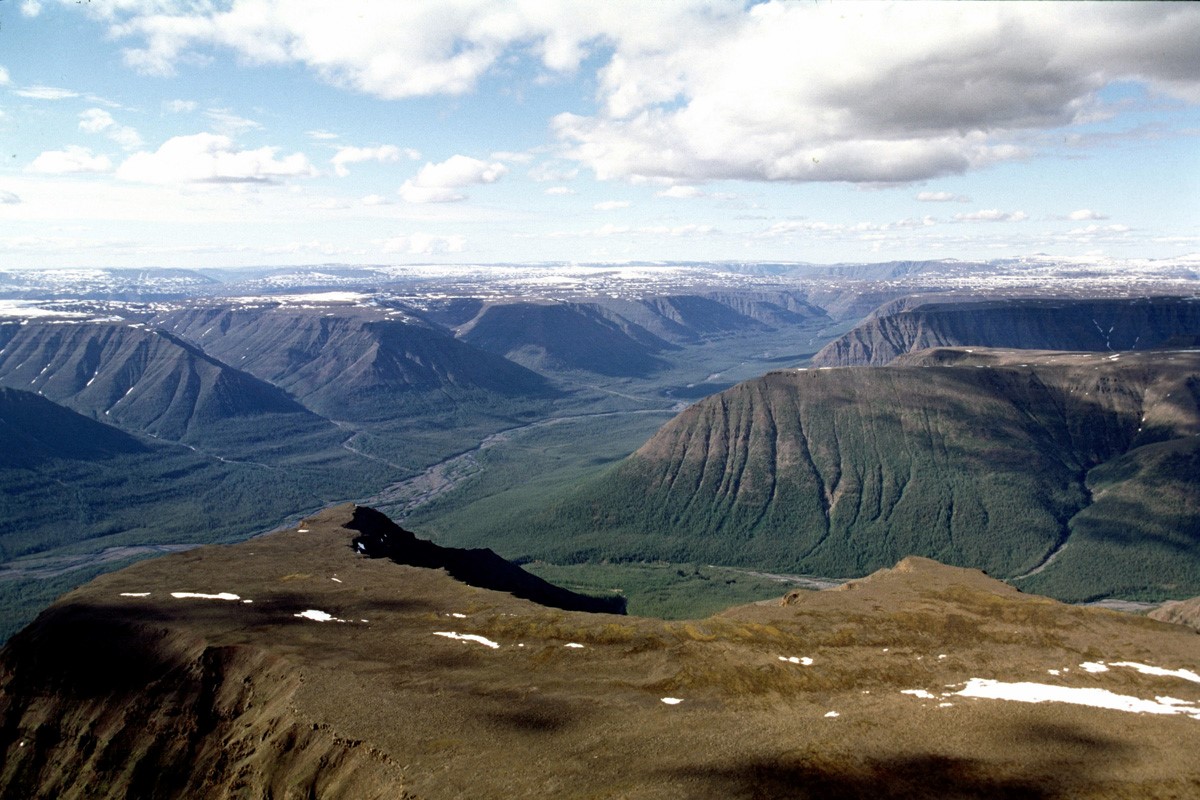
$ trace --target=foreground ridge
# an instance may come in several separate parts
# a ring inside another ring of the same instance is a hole
[[[456,559],[503,568],[488,559],[422,542],[372,509],[343,505],[312,515],[295,528],[234,545],[174,554],[104,576],[62,598],[0,651],[0,797],[232,797],[412,798],[537,796],[686,797],[1180,797],[1200,791],[1193,744],[1200,724],[1200,637],[1186,627],[1025,595],[979,572],[914,558],[835,590],[794,593],[784,602],[743,606],[704,620],[679,622],[562,610],[455,579]]]

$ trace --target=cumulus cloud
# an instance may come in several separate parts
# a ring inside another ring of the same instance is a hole
[[[165,102],[163,106],[165,110],[171,113],[190,113],[196,110],[198,104],[194,101],[177,99],[171,101]]]
[[[914,198],[920,202],[956,202],[963,203],[970,202],[970,198],[964,195],[941,191],[937,192],[929,191],[921,191]]]
[[[264,147],[252,150],[238,150],[230,137],[209,133],[172,137],[154,153],[142,152],[130,156],[117,170],[117,178],[135,182],[161,184],[198,182],[205,183],[257,183],[272,182],[282,178],[314,176],[316,171],[303,153],[296,153],[280,158],[276,147]]]
[[[41,3],[36,0],[24,0],[19,8],[22,15],[28,18],[33,18],[38,16],[41,12],[42,8]]]
[[[960,222],[1018,222],[1027,220],[1030,216],[1025,212],[1020,210],[1007,212],[996,209],[987,209],[971,212],[955,214],[954,219]]]
[[[460,235],[436,235],[424,233],[413,233],[394,237],[384,242],[382,248],[385,253],[401,253],[411,255],[436,255],[450,253],[459,253],[464,251],[466,242],[465,237]]]
[[[463,200],[467,197],[459,190],[471,185],[493,183],[509,172],[506,166],[498,162],[490,163],[462,155],[455,155],[441,163],[426,163],[415,177],[405,182],[398,191],[406,202],[417,203],[455,202]]]
[[[544,71],[569,72],[598,59],[596,114],[562,114],[552,125],[571,157],[604,178],[698,183],[709,180],[826,181],[897,184],[957,174],[1028,154],[1021,136],[1095,118],[1100,88],[1128,80],[1191,102],[1200,102],[1200,71],[1194,42],[1200,41],[1200,4],[954,3],[853,4],[726,0],[612,0],[601,4],[559,0],[528,2],[385,3],[360,0],[327,3],[263,0],[194,3],[176,0],[86,4],[89,12],[108,20],[111,35],[128,44],[126,60],[140,70],[167,74],[182,60],[225,47],[250,63],[303,65],[331,84],[389,99],[470,92],[488,74],[532,58]]]
[[[107,156],[93,154],[89,147],[69,146],[62,150],[45,151],[36,157],[26,169],[30,172],[48,174],[100,173],[111,171],[112,166],[111,160]]]
[[[420,153],[414,149],[408,148],[402,149],[393,145],[384,145],[376,147],[342,147],[331,160],[337,175],[344,177],[350,174],[347,164],[375,161],[381,163],[397,162],[404,158],[415,160],[420,158]]]
[[[6,68],[0,65],[0,86],[8,86],[11,82],[10,74]]]
[[[22,202],[20,197],[15,193],[3,190],[0,190],[0,205],[12,205],[19,204]]]
[[[141,146],[143,142],[137,131],[131,127],[118,124],[107,110],[92,108],[86,110],[79,115],[79,128],[89,133],[103,134],[126,150],[134,150]]]
[[[366,206],[370,206],[387,205],[393,203],[390,199],[384,196],[376,194],[371,194],[363,197],[360,202]]]
[[[1109,218],[1108,215],[1089,209],[1080,209],[1067,214],[1066,219],[1073,221],[1105,220]]]

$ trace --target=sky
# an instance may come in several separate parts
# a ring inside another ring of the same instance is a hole
[[[1032,255],[1168,258],[1200,252],[1200,3],[895,3],[690,0],[0,0],[0,268],[633,261],[656,260],[845,262],[935,258],[984,259]]]

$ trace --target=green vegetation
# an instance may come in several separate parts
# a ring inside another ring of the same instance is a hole
[[[761,601],[779,601],[794,584],[760,576],[744,570],[691,564],[650,563],[554,565],[542,562],[523,563],[523,568],[547,581],[579,593],[592,595],[619,594],[627,599],[627,614],[672,619],[696,619],[706,617],[732,606]]]

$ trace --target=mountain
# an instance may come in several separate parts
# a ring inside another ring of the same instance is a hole
[[[32,391],[90,417],[157,438],[241,451],[265,438],[277,437],[281,428],[299,434],[333,430],[330,424],[309,412],[277,388],[216,359],[174,335],[138,323],[33,321],[0,325],[0,385]]]
[[[1200,334],[1200,302],[1193,298],[1155,297],[1131,299],[1034,299],[922,304],[912,309],[899,305],[895,313],[879,313],[824,347],[812,360],[814,366],[884,365],[904,353],[933,347],[968,346],[1074,351],[1106,351],[1141,350],[1190,341]]]
[[[344,506],[310,517],[295,528],[235,545],[171,555],[106,575],[62,598],[0,651],[0,797],[30,799],[281,797],[362,798],[539,797],[1040,798],[1184,798],[1200,786],[1193,734],[1200,719],[1200,638],[1180,626],[1023,595],[979,573],[915,558],[837,590],[793,594],[787,601],[739,607],[708,619],[679,622],[559,610],[459,582],[442,569],[404,565],[356,552],[355,509]]]
[[[1152,619],[1183,625],[1200,631],[1200,596],[1184,600],[1169,602],[1149,612],[1148,616]]]
[[[544,399],[555,394],[545,378],[502,358],[459,341],[446,331],[397,311],[338,304],[297,308],[266,300],[259,304],[228,307],[195,306],[163,315],[154,324],[255,376],[281,388],[309,408],[338,420],[377,421],[412,413],[447,413],[449,405],[504,408],[518,400]]]
[[[913,553],[980,569],[1062,597],[1079,600],[1116,594],[1150,599],[1195,594],[1200,586],[1200,354],[1190,350],[1107,355],[981,350],[930,350],[890,367],[777,371],[714,395],[688,408],[614,469],[584,484],[549,510],[522,520],[520,529],[498,520],[491,541],[506,554],[562,561],[614,559],[712,563],[832,576],[860,575]]]
[[[482,308],[479,314],[458,329],[458,336],[465,342],[533,369],[542,371],[583,370],[607,376],[645,376],[666,366],[666,362],[656,355],[663,350],[674,349],[672,345],[637,326],[617,324],[591,305],[574,303],[522,303],[492,304]]]
[[[111,426],[100,423],[64,408],[35,393],[0,387],[0,466],[0,470],[16,468],[31,469],[50,460],[63,459],[86,461],[100,460],[110,457],[145,452],[148,448],[135,438]]]

